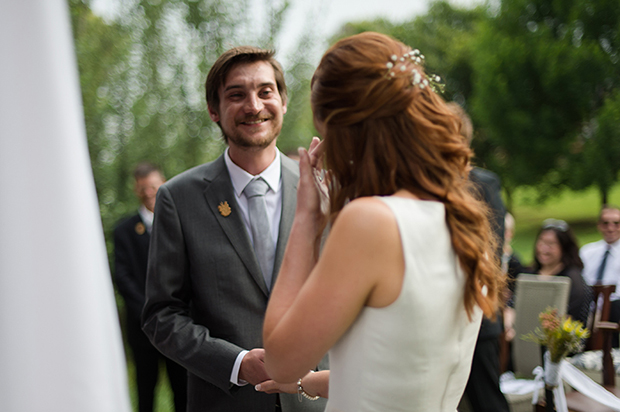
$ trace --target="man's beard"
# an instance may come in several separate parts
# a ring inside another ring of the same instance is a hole
[[[222,131],[226,140],[230,143],[231,142],[237,146],[245,148],[255,148],[262,149],[268,147],[279,135],[282,125],[280,124],[277,128],[272,130],[268,135],[261,139],[252,138],[247,136],[242,133],[233,133],[227,134],[223,129]],[[242,122],[253,121],[261,119],[273,122],[275,116],[272,115],[267,117],[255,116],[245,118]],[[234,130],[238,132],[238,129]]]

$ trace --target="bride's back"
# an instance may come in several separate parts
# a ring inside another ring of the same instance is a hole
[[[326,411],[382,412],[387,411],[455,411],[466,385],[481,318],[481,310],[475,309],[472,321],[468,319],[464,303],[465,278],[451,244],[450,235],[445,220],[445,209],[443,203],[392,197],[381,198],[393,211],[399,228],[405,261],[405,273],[401,293],[395,302],[384,308],[365,307],[353,325],[330,351],[330,397]]]

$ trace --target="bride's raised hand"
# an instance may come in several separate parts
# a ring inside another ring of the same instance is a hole
[[[323,155],[324,151],[322,141],[318,137],[314,136],[312,139],[308,149],[308,154],[309,152],[311,166],[315,169],[322,170],[322,165]]]
[[[329,210],[329,193],[327,184],[328,180],[328,174],[323,168],[323,162],[324,148],[323,143],[316,135],[312,140],[308,151],[314,179],[320,196],[320,208],[321,214],[325,217],[327,217]]]
[[[318,138],[314,138],[310,146],[310,152],[302,148],[298,150],[300,158],[299,164],[300,172],[300,178],[297,193],[297,208],[296,213],[299,218],[310,219],[317,230],[321,227],[326,217],[328,206],[324,181],[322,177],[322,169],[319,169],[322,159],[320,140]]]

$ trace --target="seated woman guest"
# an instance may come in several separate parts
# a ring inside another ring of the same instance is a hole
[[[592,299],[592,292],[590,288],[585,282],[581,274],[583,267],[579,254],[579,249],[574,235],[568,224],[564,220],[546,219],[543,223],[536,239],[534,254],[534,261],[532,269],[532,273],[549,276],[563,276],[571,278],[571,287],[567,312],[572,318],[586,324]]]
[[[424,73],[421,53],[387,36],[375,33],[365,33],[340,40],[325,53],[312,79],[312,104],[315,125],[324,140],[313,139],[309,152],[300,149],[300,175],[296,214],[283,264],[268,305],[263,332],[267,373],[278,382],[295,382],[301,398],[325,393],[329,378],[328,411],[455,411],[467,382],[481,317],[495,313],[503,286],[501,271],[493,258],[495,247],[484,206],[471,196],[467,179],[472,153],[459,131],[460,121],[431,87],[435,78]],[[329,349],[331,373],[307,373]],[[328,218],[332,227],[319,258],[319,242]],[[275,390],[272,382],[265,382],[258,390]],[[320,168],[324,153],[327,175]]]

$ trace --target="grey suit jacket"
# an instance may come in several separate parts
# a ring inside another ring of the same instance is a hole
[[[239,351],[262,347],[262,327],[269,294],[234,195],[232,184],[222,155],[216,161],[193,168],[168,181],[158,191],[147,272],[146,303],[142,315],[144,332],[162,353],[182,365],[189,371],[188,392],[188,412],[219,411],[267,411],[274,412],[276,396],[256,392],[250,384],[242,387],[230,384],[230,374]],[[296,189],[299,176],[298,164],[282,155],[282,211],[274,270],[276,275],[280,267],[294,216],[296,201]],[[283,411],[322,411],[325,405],[323,401],[299,403],[295,395],[280,395]],[[227,202],[232,212],[226,217],[217,209],[221,202]]]

